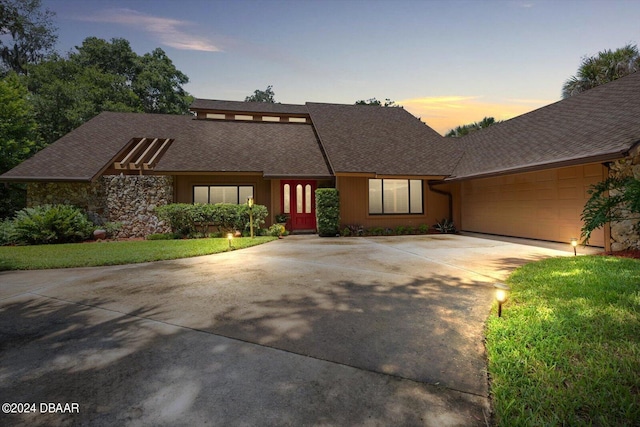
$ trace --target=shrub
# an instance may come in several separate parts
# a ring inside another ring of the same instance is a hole
[[[0,220],[0,246],[9,245],[16,243],[15,228],[13,220],[9,219],[4,220]]]
[[[44,205],[36,207],[23,209],[17,213],[14,222],[15,237],[18,242],[33,244],[69,243],[87,240],[95,228],[94,224],[89,221],[85,213],[76,207],[68,205]]]
[[[285,235],[286,231],[285,227],[283,225],[279,224],[273,224],[268,230],[269,235],[273,236],[278,237]]]
[[[336,236],[339,232],[339,224],[340,220],[339,211],[339,195],[337,190],[333,188],[322,188],[316,190],[316,212],[318,232],[319,235],[324,237],[331,236]]]
[[[347,237],[351,236],[351,231],[349,227],[347,226],[345,227],[344,227],[341,233],[341,234],[343,237]]]
[[[374,227],[370,229],[369,230],[369,234],[373,236],[380,236],[384,234],[384,228],[380,227]]]
[[[427,234],[429,230],[429,226],[425,224],[421,224],[418,228],[418,232],[421,234]]]
[[[445,234],[454,233],[456,233],[456,228],[453,222],[453,221],[443,218],[442,220],[434,225],[434,228],[438,231]]]
[[[406,234],[406,230],[407,230],[405,226],[397,226],[395,229],[395,234],[400,235]]]
[[[248,206],[244,204],[239,205],[233,204],[191,204],[177,203],[157,207],[156,212],[159,218],[168,222],[174,232],[184,236],[205,235],[209,226],[217,227],[219,232],[226,232],[236,230],[243,232],[250,229],[250,214]],[[254,229],[258,229],[263,225],[268,214],[267,208],[262,205],[253,205],[253,211]]]

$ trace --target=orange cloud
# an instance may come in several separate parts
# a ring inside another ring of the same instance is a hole
[[[444,135],[450,130],[458,126],[482,120],[485,117],[493,117],[497,120],[506,120],[549,104],[555,101],[537,99],[533,100],[513,99],[508,99],[503,103],[482,102],[481,97],[473,96],[438,96],[398,100],[397,104],[401,105],[409,112],[422,120],[435,130]]]

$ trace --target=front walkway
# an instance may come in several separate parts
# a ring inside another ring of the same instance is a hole
[[[493,298],[493,282],[504,280],[512,269],[527,262],[568,252],[466,236],[437,235],[359,238],[320,238],[316,236],[296,236],[240,251],[188,259],[113,267],[0,273],[0,367],[0,393],[5,401],[79,403],[79,414],[0,415],[3,424],[47,425],[65,422],[96,425],[319,425],[484,425],[489,411],[482,329]]]

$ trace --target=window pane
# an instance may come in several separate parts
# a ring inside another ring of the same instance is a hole
[[[296,185],[296,213],[302,213],[303,211],[303,188],[301,184]]]
[[[247,203],[248,198],[253,197],[253,186],[240,186],[239,189],[239,203],[243,204]]]
[[[408,180],[386,179],[383,184],[383,210],[386,214],[409,213]]]
[[[369,214],[382,214],[382,179],[369,179]]]
[[[311,213],[311,201],[312,203],[311,194],[311,186],[312,185],[308,184],[305,187],[305,213]]]
[[[211,186],[210,189],[210,204],[223,203],[229,203],[238,204],[238,194],[236,186]]]
[[[282,213],[288,214],[291,212],[290,207],[290,185],[288,184],[284,184],[283,189],[284,212]]]
[[[423,213],[422,184],[422,180],[410,180],[410,205],[411,213]]]
[[[199,203],[204,204],[208,203],[208,186],[194,186],[194,198],[193,202],[195,203]]]

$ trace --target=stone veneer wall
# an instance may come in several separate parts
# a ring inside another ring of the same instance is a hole
[[[170,227],[158,219],[154,212],[156,206],[165,205],[173,202],[173,178],[169,176],[131,175],[111,175],[105,176],[92,183],[71,183],[65,182],[43,183],[29,183],[27,187],[27,205],[31,207],[44,204],[68,204],[77,206],[86,211],[91,219],[95,222],[120,222],[122,226],[116,237],[143,237],[149,234],[156,233],[171,232]]]
[[[117,237],[143,237],[149,234],[171,232],[170,226],[157,218],[154,212],[155,207],[168,204],[173,202],[173,178],[169,176],[133,175],[116,175],[103,177],[106,189],[106,202],[108,214],[108,220],[112,222],[119,222],[123,225]]]
[[[618,251],[628,249],[640,249],[640,236],[635,228],[639,221],[638,219],[629,219],[616,222],[610,224],[611,232],[611,251]],[[629,157],[610,163],[609,177],[618,177],[633,176],[637,179],[640,179],[640,147],[636,147]]]

